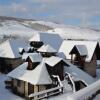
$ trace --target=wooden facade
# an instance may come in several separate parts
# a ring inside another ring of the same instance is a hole
[[[7,73],[11,71],[24,62],[22,60],[21,58],[11,58],[13,59],[9,58],[1,58],[0,56],[0,71],[4,73]]]
[[[83,82],[79,80],[80,81],[74,81],[76,91],[77,91],[86,87],[86,84]]]
[[[99,54],[99,50],[98,46],[96,47],[91,60],[90,61],[86,61],[86,59],[87,55],[81,56],[77,50],[75,48],[71,53],[70,51],[71,57],[71,63],[75,64],[75,65],[79,66],[79,68],[83,70],[89,74],[94,77],[96,76],[96,72],[97,60],[97,56],[99,58],[98,52]],[[73,57],[73,55],[74,55],[74,56]]]
[[[21,80],[13,79],[12,80],[12,87],[11,88],[13,93],[14,93],[20,96],[25,97],[29,97],[27,96],[33,93],[42,91],[47,89],[48,87],[48,85],[33,85],[27,82]]]
[[[71,63],[75,64],[76,65],[81,69],[84,69],[85,59],[86,61],[86,56],[81,56],[78,54],[74,54],[74,57],[73,54],[71,54]]]
[[[41,62],[32,62],[29,56],[26,60],[26,62],[28,62],[27,70],[28,68],[28,70],[32,70],[36,68],[36,66]]]
[[[76,60],[71,60],[73,64],[77,65],[79,68],[83,70],[89,74],[94,77],[96,76],[96,65],[97,67],[96,58],[95,60],[96,55],[95,54],[90,62],[86,62],[84,57],[76,56],[79,58]]]
[[[84,67],[84,71],[85,71],[89,74],[94,77],[96,76],[96,69],[97,63],[96,59],[97,61],[96,54],[94,53],[92,58],[90,62],[85,62]]]
[[[46,64],[48,72],[49,72],[50,76],[54,75],[58,75],[62,81],[63,79],[64,81],[64,73],[63,75],[64,71],[64,65],[65,65],[67,64],[63,61],[61,61],[54,66],[53,67],[47,64]]]

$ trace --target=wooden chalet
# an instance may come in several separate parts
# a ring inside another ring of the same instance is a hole
[[[30,97],[31,93],[33,95],[34,99],[39,98],[39,96],[41,97],[42,92],[46,94],[45,96],[47,95],[51,95],[59,93],[63,91],[63,87],[62,85],[58,85],[62,82],[57,82],[59,81],[52,76],[53,75],[58,75],[61,80],[65,79],[64,78],[63,71],[63,66],[65,63],[61,60],[63,59],[55,57],[49,58],[50,57],[42,58],[42,57],[40,53],[31,53],[28,55],[24,56],[25,62],[9,73],[8,72],[8,76],[9,76],[11,80],[9,80],[5,81],[6,85],[6,88],[10,88],[13,92],[21,96],[28,97]],[[54,62],[50,64],[51,60],[55,59],[53,60],[55,60]]]
[[[27,62],[23,63],[23,64],[19,66],[7,75],[11,78],[11,83],[10,85],[6,84],[6,88],[10,88],[13,92],[21,96],[27,97],[31,94],[33,93],[42,91],[47,89],[51,87],[49,86],[52,86],[52,81],[46,68],[45,64],[43,62],[38,65],[37,66],[35,69],[28,70],[27,67],[29,66],[28,62]]]
[[[37,53],[33,53],[31,54],[27,57],[25,61],[28,62],[28,66],[27,69],[30,70],[35,69],[37,65],[40,65],[38,64],[42,61],[42,57],[41,54]]]
[[[21,58],[21,54],[19,54],[23,52],[23,50],[22,48],[22,52],[19,53],[19,48],[21,48],[19,47],[24,48],[28,45],[22,40],[17,39],[19,40],[16,39],[16,40],[11,39],[13,40],[8,40],[4,42],[1,44],[0,45],[0,71],[4,73],[7,73],[18,66],[19,65],[23,63],[22,59]]]
[[[61,81],[64,80],[64,66],[68,66],[68,65],[62,58],[54,56],[52,56],[48,58],[44,58],[44,62],[46,63],[47,68],[50,75],[50,76],[54,75],[58,75]]]
[[[97,42],[95,41],[74,41],[68,40],[70,41],[65,41],[63,42],[59,51],[64,53],[66,57],[66,59],[70,60],[72,63],[78,66],[89,74],[94,77],[96,76],[96,69],[97,63],[96,63],[98,58],[99,60],[100,58],[99,59],[100,55],[99,57],[100,53],[100,48]]]

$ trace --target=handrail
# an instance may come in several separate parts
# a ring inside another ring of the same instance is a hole
[[[37,100],[40,99],[48,97],[55,94],[62,93],[63,93],[63,86],[60,80],[59,76],[55,75],[52,76],[55,78],[57,78],[59,84],[58,85],[58,86],[50,89],[38,92],[33,93],[28,96],[28,98],[33,98],[37,96]],[[54,91],[57,90],[59,91]],[[42,96],[41,97],[41,95],[42,95]]]
[[[36,96],[50,92],[57,90],[63,87],[56,87],[51,89],[50,89],[38,92],[33,93],[28,96],[28,97],[32,97]]]
[[[76,92],[75,85],[73,80],[70,74],[66,72],[66,73],[68,76],[73,86],[73,92]]]
[[[63,87],[63,85],[61,81],[60,80],[59,76],[57,75],[52,75],[53,77],[58,79],[59,84],[57,84],[61,87]],[[61,90],[60,89],[60,91],[61,91]]]

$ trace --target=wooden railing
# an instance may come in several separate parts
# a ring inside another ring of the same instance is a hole
[[[58,80],[58,84],[59,82],[58,86],[50,89],[39,92],[33,93],[28,96],[28,100],[37,100],[49,97],[50,96],[58,94],[63,93],[63,86],[60,80],[59,76],[53,76],[56,77]]]
[[[57,87],[50,89],[39,92],[34,93],[29,95],[28,99],[31,100],[37,100],[45,98],[56,94],[63,93],[63,87]]]

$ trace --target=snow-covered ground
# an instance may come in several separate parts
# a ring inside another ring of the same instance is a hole
[[[30,33],[30,36],[34,34],[32,33],[35,33],[37,31],[28,27],[26,27],[22,24],[16,21],[12,21],[6,20],[8,21],[2,22],[0,24],[2,24],[2,26],[0,26],[0,35],[10,35],[14,36],[12,35],[23,36],[27,36],[25,35],[29,36]]]
[[[21,97],[14,94],[7,89],[5,87],[4,81],[7,80],[8,77],[4,74],[1,74],[0,72],[0,100],[24,100],[26,99],[22,98]],[[46,100],[66,100],[67,95],[70,95],[72,93],[70,92],[66,94],[66,93],[56,96],[53,96],[47,99],[43,99]],[[97,69],[97,76],[96,80],[99,79],[100,79],[100,69]],[[93,99],[96,100],[100,100],[100,94],[99,94]]]
[[[15,95],[7,89],[5,89],[4,79],[5,81],[7,79],[6,75],[0,73],[0,100],[24,100],[24,99],[16,95]]]

